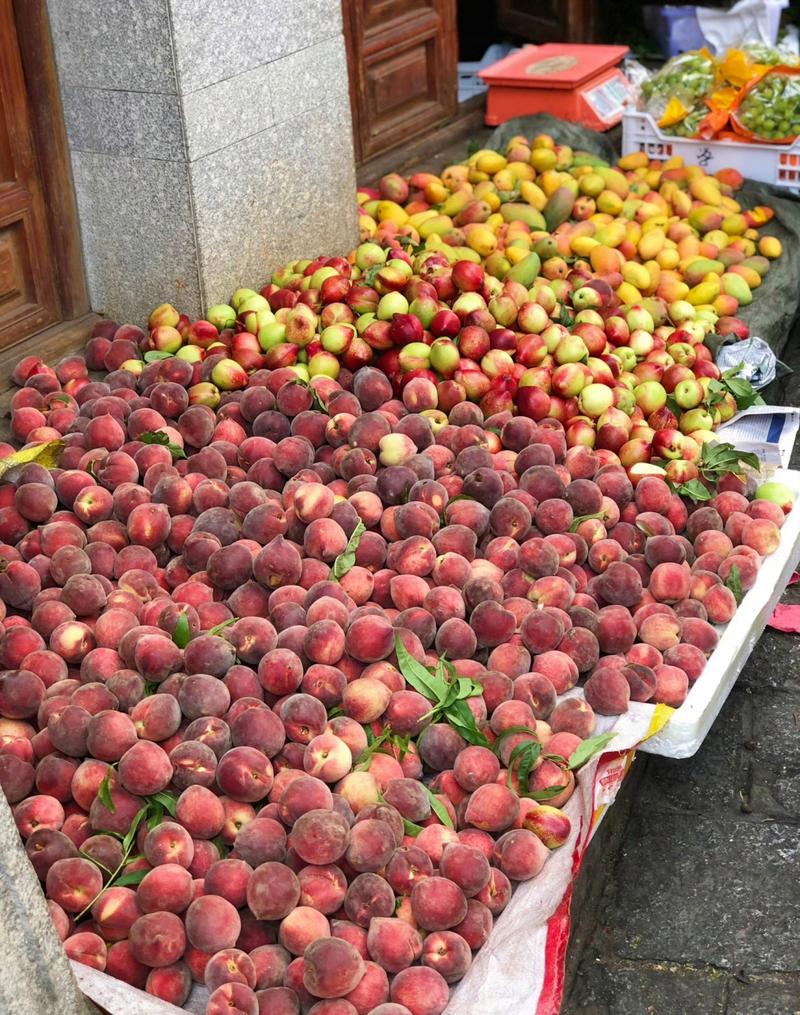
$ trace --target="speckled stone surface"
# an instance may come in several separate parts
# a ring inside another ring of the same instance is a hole
[[[232,72],[249,70],[310,46],[342,32],[341,4],[335,0],[212,0],[201,5],[195,0],[169,0],[173,35],[178,44],[176,58],[180,89],[184,94],[231,76]]]
[[[31,1015],[41,1013],[49,1015],[86,1015],[97,1010],[83,999],[50,918],[39,883],[26,856],[10,810],[4,797],[0,793],[0,882],[2,886],[2,917],[0,921],[0,953],[3,969],[0,979],[0,1011],[5,1015]]]
[[[205,284],[204,298],[208,304],[227,299],[237,285],[261,285],[273,269],[290,259],[322,253],[345,253],[353,243],[356,230],[354,203],[344,196],[354,194],[355,185],[349,112],[341,102],[321,106],[191,164],[191,182],[197,221],[201,271]]]
[[[171,161],[184,161],[186,157],[180,100],[177,94],[127,91],[69,86],[62,91],[62,98],[66,127],[72,151]]]
[[[93,88],[175,93],[177,89],[166,0],[46,0],[62,82],[67,85]]]
[[[346,55],[343,36],[339,35],[275,61],[267,66],[276,122],[282,122],[318,106],[323,102],[349,103],[347,77],[341,73],[342,66],[346,66]]]
[[[288,259],[320,253],[346,253],[357,241],[354,161],[346,58],[342,33],[341,4],[329,0],[134,0],[110,0],[102,5],[102,32],[97,5],[89,0],[50,0],[52,29],[63,94],[92,309],[122,320],[142,322],[153,305],[169,300],[191,315],[200,315],[209,304],[226,300],[238,285],[262,286],[272,271]]]
[[[182,103],[189,160],[193,161],[222,150],[264,131],[274,123],[275,118],[270,86],[270,65],[262,65],[182,96]]]
[[[201,305],[193,213],[189,197],[188,165],[184,162],[170,162],[73,152],[73,170],[93,309],[121,321],[144,322],[154,305],[167,300],[187,309],[189,313],[199,312]]]

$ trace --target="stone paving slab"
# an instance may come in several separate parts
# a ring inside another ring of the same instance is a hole
[[[781,984],[768,983],[762,980],[754,980],[746,985],[733,980],[730,987],[730,998],[727,1009],[726,1015],[800,1015],[800,974],[792,982]]]

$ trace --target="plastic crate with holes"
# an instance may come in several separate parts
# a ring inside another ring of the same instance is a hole
[[[677,156],[682,156],[687,164],[699,164],[710,174],[722,168],[733,168],[752,180],[768,183],[782,188],[796,190],[800,189],[800,139],[789,145],[776,145],[738,141],[688,139],[667,134],[661,131],[649,113],[638,111],[627,111],[623,117],[623,152],[644,151],[651,159],[664,160]]]

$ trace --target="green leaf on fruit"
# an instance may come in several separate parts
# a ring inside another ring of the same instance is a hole
[[[575,322],[574,316],[570,313],[566,307],[562,306],[559,316],[559,320],[558,323],[562,326],[568,329],[572,328]]]
[[[147,819],[147,824],[148,830],[151,830],[158,826],[163,821],[164,811],[163,805],[157,803],[150,808],[150,812]]]
[[[211,840],[218,850],[220,858],[223,859],[228,855],[229,848],[220,835],[218,835]]]
[[[184,459],[187,457],[185,451],[181,447],[170,440],[168,435],[160,431],[142,432],[137,439],[145,444],[149,444],[163,446],[169,450],[173,460]]]
[[[601,511],[596,513],[579,516],[575,518],[570,526],[569,531],[574,533],[584,521],[596,519],[602,519],[605,515],[605,513]]]
[[[535,736],[535,731],[529,727],[525,726],[512,726],[502,731],[493,743],[490,748],[499,758],[501,746],[508,737],[517,734],[526,734],[530,736]]]
[[[100,802],[108,811],[110,814],[114,814],[116,809],[111,795],[111,785],[114,774],[113,768],[109,770],[99,785],[97,795]]]
[[[173,631],[172,640],[180,649],[184,649],[189,642],[191,635],[188,618],[185,614],[181,614],[177,620]]]
[[[133,871],[123,874],[114,881],[114,887],[128,887],[140,884],[150,869],[148,868]]]
[[[208,630],[207,635],[217,636],[221,631],[235,623],[238,618],[236,617],[231,617]]]
[[[327,414],[327,409],[316,388],[308,384],[308,389],[311,394],[312,400],[312,406],[318,411]]]
[[[734,565],[731,570],[725,582],[726,587],[732,592],[738,606],[741,602],[744,596],[744,591],[742,585],[740,572],[738,566]]]
[[[165,810],[173,817],[176,815],[177,799],[169,793],[161,791],[148,798],[154,804],[160,806]]]
[[[330,720],[338,717],[344,715],[344,711],[342,707],[338,705],[331,707],[328,711],[328,719]]]
[[[167,359],[172,358],[173,354],[165,351],[155,350],[151,350],[144,353],[144,362],[148,363],[155,362]]]
[[[362,536],[366,531],[366,527],[360,518],[357,524],[347,543],[345,550],[335,558],[332,568],[332,576],[334,580],[339,581],[342,577],[348,573],[355,564],[357,550]]]
[[[677,417],[679,417],[683,411],[672,394],[668,394],[666,402],[666,407]]]
[[[423,830],[422,826],[416,824],[407,819],[403,818],[403,826],[405,834],[416,838]]]
[[[583,741],[572,754],[566,766],[571,770],[574,770],[580,767],[593,757],[602,751],[615,737],[616,733],[608,733],[595,736]]]
[[[699,479],[693,479],[683,484],[675,485],[675,492],[696,502],[704,502],[712,499],[714,495]]]
[[[559,786],[552,786],[540,791],[530,792],[522,794],[526,797],[538,802],[545,802],[557,796],[567,788],[567,784]]]
[[[384,263],[373,265],[365,271],[362,281],[362,284],[369,287],[374,287],[376,277],[380,271],[384,268]]]
[[[4,479],[13,469],[35,462],[46,469],[51,470],[57,467],[61,454],[66,446],[63,440],[57,439],[23,448],[5,457],[0,460],[0,479]]]
[[[523,793],[527,790],[531,774],[539,759],[542,751],[541,744],[534,740],[519,743],[512,749],[507,766],[508,771],[507,780],[509,788],[513,788],[513,782],[514,766],[516,765],[517,784]]]
[[[438,704],[447,693],[448,687],[443,680],[431,674],[425,666],[412,657],[405,647],[399,635],[395,635],[395,649],[401,673],[408,684],[425,697]]]
[[[151,809],[150,805],[147,804],[137,812],[132,820],[130,827],[123,840],[123,850],[125,854],[129,853],[135,839],[136,834],[140,825],[147,817]]]
[[[487,738],[478,727],[473,713],[464,700],[458,700],[445,709],[443,715],[451,725],[455,727],[462,737],[472,745],[489,747],[489,743]]]
[[[429,798],[432,810],[441,823],[452,830],[454,830],[454,825],[449,813],[444,805],[429,788],[423,784],[425,790]]]

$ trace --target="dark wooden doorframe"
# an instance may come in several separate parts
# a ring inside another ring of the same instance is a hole
[[[10,303],[2,323],[4,346],[12,345],[44,330],[82,317],[89,310],[77,212],[59,84],[45,0],[0,0],[0,25],[2,40],[0,79],[5,109],[0,111],[5,151],[0,197],[6,238],[4,269]]]
[[[62,320],[69,321],[84,315],[90,308],[84,266],[78,215],[59,83],[46,0],[13,0],[14,14],[33,131],[48,214],[48,226],[56,272],[56,284]]]

